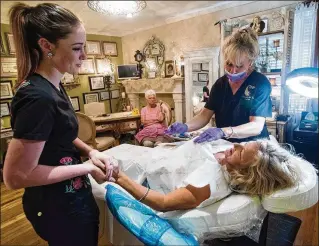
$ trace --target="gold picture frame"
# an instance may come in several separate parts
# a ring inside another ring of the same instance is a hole
[[[8,80],[4,81],[0,81],[0,98],[1,100],[6,99],[12,99],[13,95],[12,85],[12,81],[11,80]]]
[[[101,45],[100,41],[92,41],[88,40],[87,42],[86,40],[86,54],[89,55],[102,55]]]
[[[175,72],[175,68],[174,64],[175,65],[173,60],[167,60],[169,61],[165,61],[165,77],[170,77],[174,76]]]
[[[16,54],[16,50],[14,42],[13,35],[12,33],[5,33],[5,35],[6,37],[8,50],[10,55],[14,55]]]
[[[80,66],[79,74],[83,75],[86,74],[95,74],[95,67],[94,63],[95,64],[93,59],[85,59],[87,60],[83,60],[82,63],[81,68]]]
[[[107,56],[111,56],[116,57],[118,56],[117,44],[116,42],[112,42],[104,41],[103,44],[103,54]]]
[[[3,77],[16,77],[17,75],[17,69],[16,58],[6,57],[1,57],[0,72],[0,76]]]

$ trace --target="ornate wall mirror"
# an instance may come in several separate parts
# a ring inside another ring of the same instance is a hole
[[[160,75],[162,66],[164,62],[164,55],[165,47],[161,41],[153,35],[150,40],[146,43],[143,50],[143,54],[145,57],[145,64],[149,72],[154,72],[157,74],[155,75]]]

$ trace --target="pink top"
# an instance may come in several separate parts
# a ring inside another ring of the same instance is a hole
[[[147,126],[144,126],[144,128],[136,134],[135,138],[140,142],[146,137],[150,137],[155,138],[159,136],[164,136],[164,131],[168,128],[163,124],[165,123],[160,123],[158,119],[160,115],[161,110],[159,106],[152,108],[147,106],[141,109],[141,117],[147,122]]]

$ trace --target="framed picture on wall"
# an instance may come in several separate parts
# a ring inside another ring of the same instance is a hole
[[[79,97],[77,96],[75,97],[70,97],[71,103],[73,107],[76,112],[79,111],[80,111]]]
[[[8,80],[6,81],[1,81],[0,84],[0,99],[12,99],[13,95],[12,86],[12,81]]]
[[[95,72],[94,63],[93,59],[86,59],[88,60],[83,60],[82,63],[81,68],[80,66],[79,74],[94,74]]]
[[[201,70],[201,63],[193,63],[192,66],[192,71],[195,72],[200,72]]]
[[[109,92],[107,91],[98,92],[100,93],[100,100],[102,101],[109,100],[110,99]]]
[[[0,36],[0,54],[3,55],[5,54],[4,46],[3,45],[2,39]]]
[[[1,77],[13,77],[17,76],[17,69],[16,58],[5,57],[1,57],[1,63],[0,61],[1,69]]]
[[[16,52],[15,46],[14,42],[13,35],[12,33],[5,33],[5,34],[7,41],[7,45],[9,53],[9,54],[14,55]]]
[[[90,90],[92,91],[96,90],[100,90],[105,89],[104,79],[103,76],[89,76],[89,82]]]
[[[112,90],[111,93],[111,98],[114,99],[119,98],[120,92],[120,90]]]
[[[69,84],[74,82],[74,76],[72,74],[66,73],[65,73],[62,78],[61,80],[63,84]]]
[[[104,41],[103,44],[103,51],[104,55],[114,56],[117,57],[118,55],[117,47],[117,43],[115,42],[108,42]]]
[[[192,73],[192,81],[196,81],[194,82],[198,81],[198,74],[196,73]]]
[[[0,116],[2,117],[6,116],[10,116],[10,109],[9,102],[2,102],[4,103],[0,103],[0,108],[1,106],[0,112]]]
[[[98,92],[94,92],[96,93],[83,93],[83,96],[84,104],[86,104],[94,102],[99,102],[99,96]]]
[[[201,70],[204,71],[209,71],[209,63],[202,63],[201,66]]]
[[[100,41],[87,41],[86,44],[86,54],[89,55],[102,55],[101,46]]]
[[[208,79],[208,73],[198,73],[198,81],[201,82],[206,82]]]
[[[174,74],[174,61],[172,60],[167,60],[169,61],[165,61],[165,77],[172,77]]]

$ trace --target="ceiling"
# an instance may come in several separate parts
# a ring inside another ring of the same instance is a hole
[[[132,33],[178,21],[200,15],[206,14],[225,9],[249,3],[254,1],[147,1],[147,7],[137,15],[131,18],[128,18],[124,16],[108,16],[92,11],[87,5],[87,1],[45,1],[59,4],[67,8],[79,16],[84,23],[87,33],[114,36],[124,36]],[[41,1],[1,1],[1,23],[9,23],[8,15],[8,11],[14,2],[24,2],[29,5],[33,6],[39,3]]]

